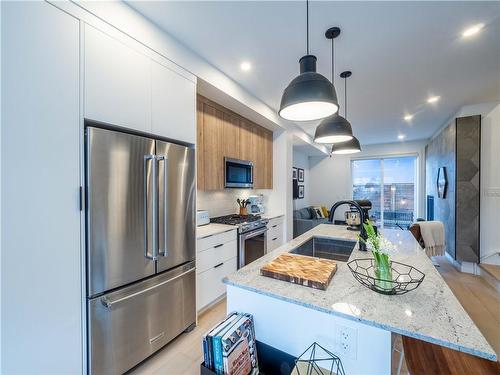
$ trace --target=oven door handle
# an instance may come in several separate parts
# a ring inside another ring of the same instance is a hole
[[[258,230],[249,232],[242,234],[243,239],[247,239],[255,237],[260,235],[263,234],[268,231],[268,227],[264,227]]]

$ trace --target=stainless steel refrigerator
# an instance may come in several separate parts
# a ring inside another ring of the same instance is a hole
[[[194,324],[196,319],[195,292],[195,149],[156,139],[90,126],[86,126],[87,275],[89,371],[94,374],[123,373],[143,360]]]

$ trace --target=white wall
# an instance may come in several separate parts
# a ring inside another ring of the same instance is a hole
[[[424,159],[426,140],[422,141],[404,142],[385,144],[362,146],[363,152],[351,155],[333,155],[330,157],[309,157],[310,175],[310,186],[311,196],[315,203],[329,207],[338,200],[352,199],[351,160],[357,159],[406,155],[415,155],[418,157],[417,172],[417,209],[416,218],[425,214],[425,161]],[[339,209],[335,215],[335,219],[343,219],[343,214],[344,210]]]
[[[483,113],[481,128],[481,179],[480,246],[480,252],[481,260],[487,263],[500,264],[500,256],[497,255],[500,251],[500,244],[497,233],[498,227],[497,217],[500,211],[500,102],[491,111]]]
[[[304,199],[294,199],[293,201],[294,207],[294,211],[302,208],[312,206],[310,205],[315,203],[311,201],[310,183],[309,158],[309,156],[295,149],[293,149],[293,167],[300,168],[304,169],[304,182],[298,182],[299,185],[304,185]]]

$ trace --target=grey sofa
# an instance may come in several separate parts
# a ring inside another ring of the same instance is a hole
[[[328,218],[312,218],[312,214],[309,208],[302,208],[293,212],[293,236],[294,238],[298,236],[320,224],[329,223]]]

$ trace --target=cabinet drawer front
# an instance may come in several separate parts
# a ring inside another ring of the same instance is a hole
[[[283,235],[278,235],[280,236],[268,237],[267,242],[267,252],[269,252],[277,248],[283,244]]]
[[[218,245],[223,244],[235,240],[237,235],[235,230],[231,230],[229,231],[201,238],[197,240],[197,252],[200,252]]]
[[[226,261],[221,265],[217,267],[214,267],[204,272],[197,275],[197,309],[198,311],[206,306],[224,294],[226,290],[226,286],[222,281],[223,278],[237,270],[237,257]]]
[[[236,240],[228,242],[221,245],[223,246],[213,247],[197,253],[196,261],[197,273],[201,273],[223,262],[233,258],[237,256],[237,244]]]
[[[284,216],[278,216],[280,217],[276,217],[269,220],[268,224],[268,228],[270,228],[276,225],[283,224],[284,220]]]
[[[268,234],[267,238],[270,239],[275,238],[273,237],[283,236],[283,224],[275,224],[273,225],[268,225]]]

